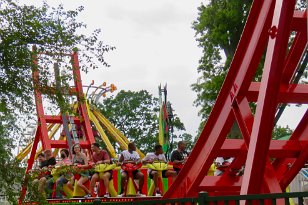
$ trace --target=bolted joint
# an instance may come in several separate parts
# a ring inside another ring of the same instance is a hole
[[[275,26],[272,26],[269,30],[268,32],[271,38],[273,39],[277,36],[278,30],[279,29]]]

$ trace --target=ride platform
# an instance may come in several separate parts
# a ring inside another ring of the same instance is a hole
[[[103,202],[127,202],[140,201],[157,199],[161,199],[163,197],[149,196],[146,196],[142,197],[107,197],[109,198],[101,197],[84,198],[80,198],[62,199],[49,199],[48,198],[47,203],[51,204],[74,203],[84,203]]]

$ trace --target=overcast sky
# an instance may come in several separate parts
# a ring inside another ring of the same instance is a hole
[[[201,50],[198,46],[194,36],[194,32],[191,27],[192,23],[197,17],[197,7],[204,1],[198,0],[189,1],[185,0],[133,0],[129,1],[119,0],[89,0],[85,1],[77,0],[47,0],[48,4],[55,6],[62,3],[66,9],[74,9],[81,5],[86,9],[80,15],[79,20],[88,24],[88,31],[98,28],[102,28],[102,40],[107,44],[115,46],[117,49],[111,52],[106,55],[106,61],[112,66],[109,68],[105,68],[92,71],[83,77],[83,83],[88,84],[94,79],[96,86],[105,81],[109,84],[114,83],[118,88],[118,90],[127,90],[138,91],[144,89],[149,91],[153,96],[158,97],[158,85],[168,83],[168,98],[171,102],[176,113],[184,123],[188,133],[195,136],[200,122],[198,115],[198,108],[193,106],[193,102],[196,98],[196,94],[191,89],[191,84],[196,82],[198,76],[197,71],[198,61],[201,56]],[[292,128],[296,126],[307,107],[303,107],[291,110],[287,110],[280,120],[280,124],[285,126],[288,125]],[[30,3],[38,5],[38,0],[27,0],[22,2]]]

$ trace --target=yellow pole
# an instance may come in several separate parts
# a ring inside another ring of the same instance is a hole
[[[89,112],[87,113],[89,113],[89,117],[91,121],[92,121],[100,134],[103,141],[106,145],[107,149],[112,157],[112,158],[116,158],[116,154],[114,149],[110,141],[104,131],[100,125],[99,121],[97,120],[91,111]]]
[[[129,141],[114,125],[108,120],[99,112],[94,108],[93,109],[93,113],[103,125],[108,132],[109,132],[111,136],[115,141],[119,143],[121,149],[123,150],[128,148],[128,145]],[[142,159],[145,155],[138,149],[136,149],[136,150]]]

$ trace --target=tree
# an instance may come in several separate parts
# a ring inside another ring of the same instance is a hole
[[[137,147],[142,151],[146,153],[153,151],[154,145],[158,143],[158,125],[159,103],[158,99],[154,97],[145,90],[137,91],[138,92],[130,91],[126,91],[122,90],[115,96],[104,99],[103,103],[98,105],[98,107],[107,119],[109,119],[129,140],[134,141]],[[173,122],[173,126],[178,130],[183,130],[185,129],[183,124],[177,116]]]
[[[210,112],[214,104],[226,74],[231,60],[234,54],[248,15],[252,0],[220,0],[218,1],[210,1],[208,5],[203,4],[198,8],[199,12],[199,15],[197,19],[193,24],[193,28],[196,33],[196,37],[200,47],[203,49],[203,55],[199,61],[198,72],[202,75],[198,78],[197,82],[192,85],[192,89],[197,92],[197,98],[195,101],[195,105],[201,107],[199,114],[205,122],[208,117]],[[224,61],[221,59],[227,59]]]
[[[277,139],[275,140],[283,138],[289,139],[290,135],[291,136],[293,132],[294,131],[287,126],[285,127],[280,126],[276,126],[274,130],[273,131],[273,139]]]
[[[196,141],[196,137],[195,140],[192,135],[187,133],[185,133],[181,135],[181,138],[183,139],[180,139],[186,143],[186,149],[189,153],[191,151]]]
[[[32,67],[31,48],[33,45],[37,45],[37,52],[53,53],[52,58],[67,69],[71,69],[67,60],[62,56],[54,53],[71,53],[74,48],[78,47],[82,69],[88,72],[88,68],[98,68],[98,64],[91,62],[96,59],[105,66],[109,66],[104,59],[104,53],[115,48],[98,41],[100,30],[95,30],[92,34],[88,36],[78,33],[79,29],[87,26],[81,22],[77,22],[76,18],[83,8],[82,6],[73,11],[66,11],[61,5],[56,8],[51,8],[45,3],[40,7],[20,5],[15,0],[5,0],[0,2],[0,100],[0,161],[4,166],[0,170],[0,190],[10,196],[11,202],[18,193],[20,189],[12,187],[12,183],[16,183],[21,180],[21,176],[14,171],[20,168],[14,161],[11,152],[14,147],[13,139],[20,135],[19,118],[27,116],[34,110],[33,101],[33,90],[31,74]],[[52,75],[51,69],[41,69],[41,82],[43,87],[47,84]],[[42,68],[47,68],[52,62],[51,57],[43,58],[38,59],[43,62]],[[52,99],[62,106],[60,102],[61,98],[56,98]],[[8,170],[7,167],[13,168]]]
[[[199,128],[200,131],[208,118],[216,99],[226,75],[231,61],[233,57],[243,29],[247,19],[252,2],[251,0],[212,0],[206,5],[202,4],[198,9],[199,13],[197,20],[193,22],[193,28],[196,34],[196,39],[203,50],[203,55],[199,61],[198,72],[201,74],[196,83],[192,84],[192,88],[197,94],[197,98],[194,103],[201,108],[198,114],[203,118]],[[262,72],[264,57],[263,57],[254,78],[255,81],[260,81]],[[306,1],[297,0],[297,9],[306,9]],[[303,68],[306,68],[307,61],[303,60]],[[255,105],[251,103],[252,111],[254,112]],[[303,74],[298,75],[300,79]]]

